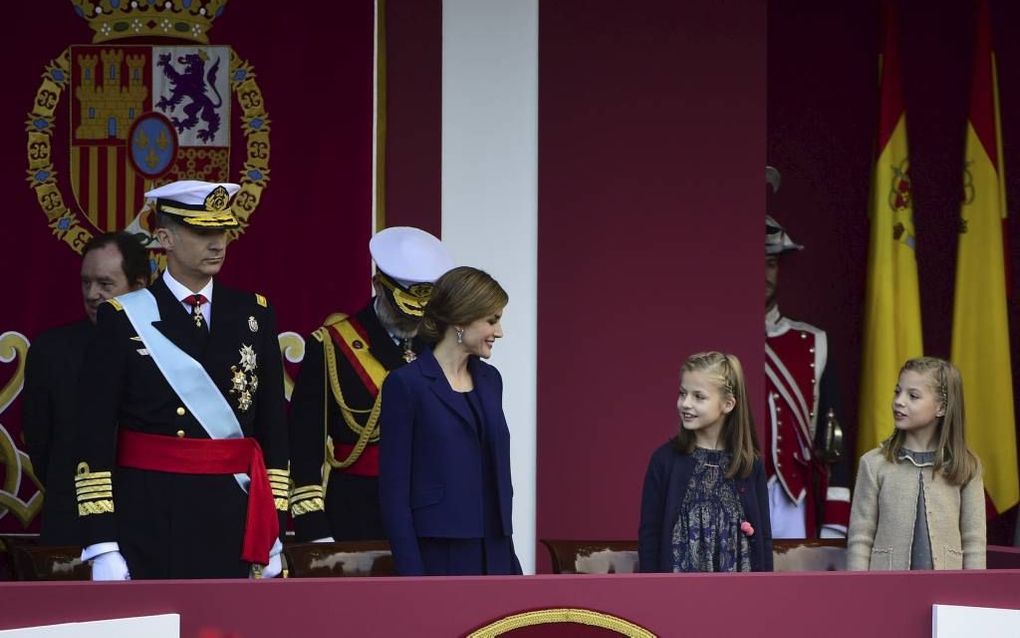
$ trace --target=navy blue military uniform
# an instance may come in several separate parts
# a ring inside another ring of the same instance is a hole
[[[32,343],[27,357],[22,405],[22,430],[35,474],[45,489],[41,519],[40,542],[46,546],[79,545],[77,508],[73,482],[75,449],[74,434],[76,389],[86,345],[94,333],[94,326],[87,318],[81,321],[42,332]]]
[[[80,456],[75,475],[83,545],[117,541],[133,579],[248,577],[250,564],[240,559],[247,509],[247,496],[231,474],[186,474],[117,467],[117,429],[170,437],[208,439],[207,431],[187,409],[153,361],[118,302],[112,300],[99,307],[96,337],[86,352],[79,397],[78,444]],[[160,277],[149,289],[155,298],[161,319],[153,324],[167,338],[201,364],[233,410],[245,437],[253,437],[261,446],[282,531],[287,507],[287,440],[284,414],[283,375],[275,315],[264,297],[214,284],[209,331],[198,331],[192,318]],[[247,402],[237,391],[237,369],[246,348],[255,355],[257,384],[249,384]]]
[[[362,454],[363,459],[346,469],[330,468],[325,437],[330,436],[335,456],[343,460],[347,448],[356,444],[359,436],[345,421],[339,404],[329,386],[326,349],[330,351],[336,366],[336,379],[351,415],[361,427],[366,426],[378,397],[333,340],[325,326],[306,339],[306,353],[291,399],[290,435],[291,471],[295,486],[291,510],[297,540],[308,541],[332,536],[336,541],[386,539],[379,504],[377,463],[370,459],[377,458],[378,437],[373,437]],[[404,350],[388,334],[370,303],[352,318],[362,330],[361,346],[388,372],[405,365]],[[323,472],[329,466],[329,476],[325,492],[321,489]],[[412,346],[415,352],[421,352],[421,345],[415,340]]]

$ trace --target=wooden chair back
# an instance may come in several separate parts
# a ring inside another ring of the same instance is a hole
[[[345,541],[330,543],[301,543],[285,544],[283,550],[289,578],[393,576],[395,572],[389,545],[387,541]]]
[[[39,546],[37,537],[5,535],[0,537],[8,552],[13,579],[23,581],[89,580],[91,576],[91,567],[80,560],[81,550],[80,546]]]
[[[540,539],[550,553],[553,574],[585,574],[630,573],[638,571],[637,541],[622,540],[574,540]],[[774,572],[803,571],[844,571],[846,567],[846,541],[841,539],[773,539]]]

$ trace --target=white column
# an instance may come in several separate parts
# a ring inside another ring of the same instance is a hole
[[[510,428],[514,500],[514,536],[516,549],[525,573],[535,573],[536,461],[537,209],[538,0],[443,0],[442,127],[442,237],[458,263],[482,268],[496,278],[511,296],[503,322],[505,338],[497,343],[491,362],[499,368],[504,380],[504,408]]]

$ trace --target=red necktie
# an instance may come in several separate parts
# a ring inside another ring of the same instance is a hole
[[[192,307],[192,316],[197,328],[205,328],[205,323],[201,309],[202,305],[208,303],[208,300],[202,294],[193,294],[181,300]]]

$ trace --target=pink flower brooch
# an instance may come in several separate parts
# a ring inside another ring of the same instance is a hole
[[[752,525],[747,521],[743,521],[740,525],[740,529],[745,535],[749,537],[754,534],[754,529]]]

